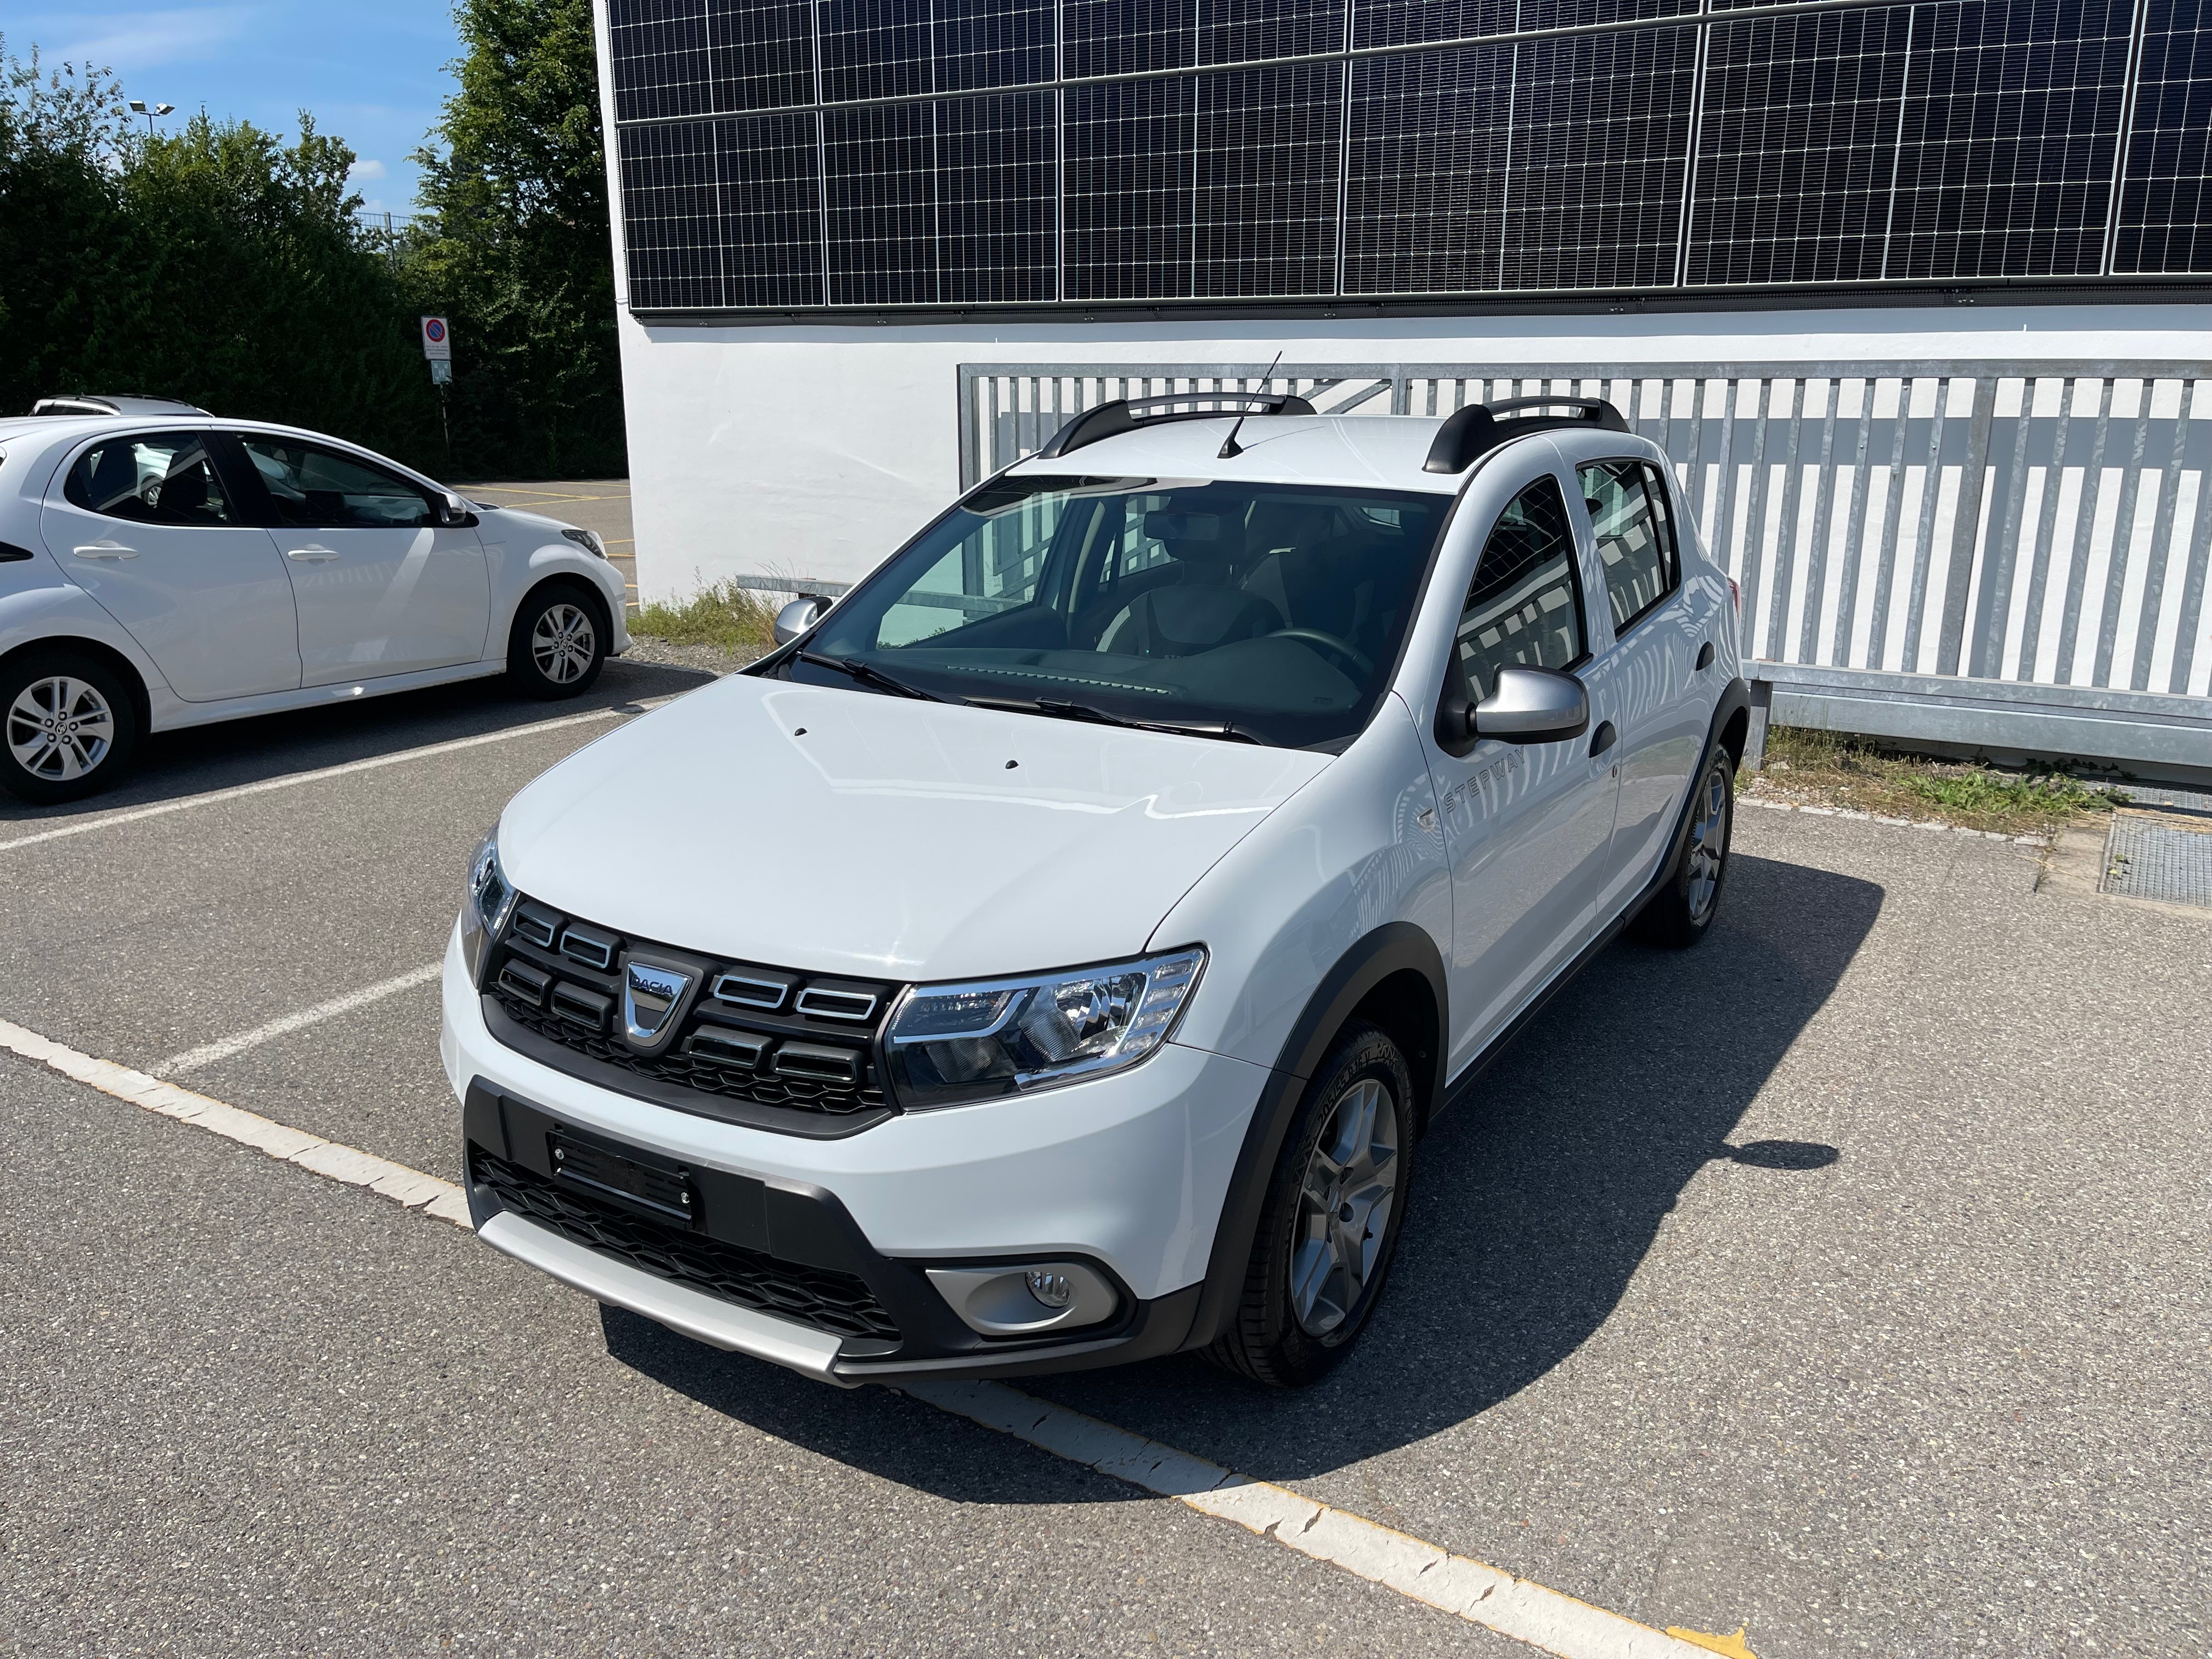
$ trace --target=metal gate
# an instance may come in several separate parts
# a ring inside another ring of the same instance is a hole
[[[969,364],[958,369],[963,485],[1035,451],[1073,414],[1115,398],[1269,388],[1301,392],[1323,413],[1446,414],[1467,403],[1550,393],[1606,397],[1672,458],[1707,545],[1741,586],[1747,672],[1772,684],[1778,720],[1993,749],[2212,769],[2212,647],[2205,599],[2212,535],[2212,363],[2042,361],[1498,365],[1368,364],[1280,368],[1267,380],[1266,364]]]

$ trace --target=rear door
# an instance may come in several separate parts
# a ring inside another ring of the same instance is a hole
[[[248,432],[237,434],[263,495],[262,506],[295,593],[304,685],[313,686],[418,672],[477,661],[484,653],[489,615],[489,585],[485,556],[475,528],[440,526],[434,497],[401,474],[341,449],[283,436]]]
[[[1587,938],[1594,898],[1605,872],[1613,823],[1615,781],[1608,758],[1592,759],[1589,735],[1552,744],[1514,744],[1480,738],[1462,754],[1441,747],[1432,729],[1426,734],[1454,890],[1454,946],[1448,975],[1455,1026],[1449,1069],[1455,1073]],[[1491,528],[1462,605],[1449,674],[1462,678],[1468,698],[1478,702],[1494,690],[1498,669],[1515,665],[1580,672],[1590,658],[1578,548],[1563,479],[1547,467],[1523,484]]]
[[[1680,547],[1666,480],[1658,466],[1639,457],[1583,461],[1576,468],[1613,641],[1600,667],[1610,717],[1618,726],[1615,751],[1621,786],[1607,876],[1598,904],[1604,921],[1644,885],[1656,868],[1706,738],[1705,705],[1692,695],[1699,643],[1683,598]]]
[[[298,689],[302,678],[293,592],[277,548],[216,462],[222,434],[190,429],[148,432],[99,439],[65,466],[41,507],[41,533],[62,568],[134,637],[179,698],[201,702]]]

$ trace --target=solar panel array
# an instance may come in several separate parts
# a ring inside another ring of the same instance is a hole
[[[613,84],[631,307],[641,312],[1262,301],[1869,286],[1909,297],[1915,284],[2212,276],[2212,0],[1922,0],[1810,9],[1767,0],[610,0]]]

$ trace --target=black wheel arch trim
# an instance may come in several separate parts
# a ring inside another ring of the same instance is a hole
[[[1422,975],[1434,999],[1439,1035],[1428,1065],[1415,1079],[1425,1097],[1419,1104],[1424,1123],[1441,1108],[1449,1021],[1448,988],[1442,956],[1432,936],[1414,923],[1401,920],[1384,924],[1362,938],[1341,956],[1306,1003],[1268,1073],[1244,1136],[1224,1203],[1186,1347],[1202,1346],[1214,1338],[1241,1298],[1267,1188],[1307,1085],[1360,1002],[1388,977],[1409,969]]]
[[[1441,954],[1428,933],[1408,921],[1392,921],[1368,934],[1343,956],[1310,999],[1261,1091],[1232,1176],[1186,1347],[1201,1346],[1212,1340],[1241,1297],[1266,1188],[1305,1084],[1349,1018],[1370,990],[1390,975],[1410,967],[1422,972],[1431,986],[1440,1024],[1422,1118],[1423,1127],[1466,1097],[1476,1080],[1565,986],[1629,925],[1662,887],[1675,866],[1690,823],[1695,783],[1739,714],[1748,714],[1749,687],[1741,678],[1730,680],[1717,702],[1695,774],[1686,791],[1665,858],[1644,888],[1456,1077],[1446,1081],[1445,1066],[1450,1044],[1448,988]],[[1740,762],[1741,740],[1730,752]]]

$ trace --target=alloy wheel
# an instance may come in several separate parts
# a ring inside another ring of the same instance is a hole
[[[1301,1328],[1311,1336],[1325,1337],[1352,1316],[1376,1273],[1387,1235],[1399,1181],[1399,1112],[1394,1095],[1381,1081],[1367,1077],[1353,1084],[1334,1104],[1321,1138],[1308,1162],[1298,1196],[1290,1276],[1292,1310]]]
[[[7,711],[6,740],[13,758],[29,775],[47,782],[67,782],[80,779],[97,768],[111,751],[116,732],[115,715],[104,695],[89,682],[65,674],[37,678],[23,688]]]
[[[550,605],[539,617],[533,629],[531,642],[532,658],[542,677],[553,684],[568,684],[579,679],[591,668],[595,649],[595,629],[591,617],[581,607],[566,601]]]
[[[1686,904],[1692,921],[1701,921],[1712,908],[1726,853],[1728,826],[1727,781],[1720,766],[1715,765],[1706,774],[1691,831],[1687,863]]]

